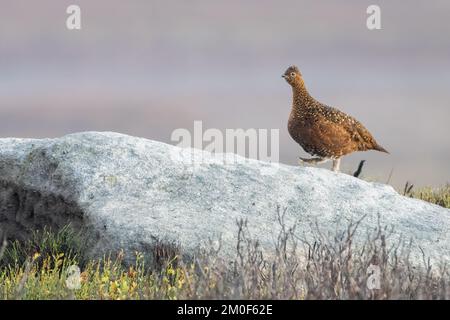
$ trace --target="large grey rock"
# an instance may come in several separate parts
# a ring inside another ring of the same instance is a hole
[[[115,133],[86,132],[68,135],[58,139],[0,139],[0,228],[13,238],[24,238],[31,229],[47,225],[59,227],[68,223],[84,228],[95,241],[90,248],[92,256],[99,256],[107,251],[122,248],[130,255],[136,250],[147,251],[157,243],[178,243],[188,255],[211,240],[222,239],[222,255],[231,255],[236,245],[237,219],[246,218],[251,234],[260,240],[263,249],[271,250],[279,231],[277,207],[286,208],[285,222],[290,225],[297,221],[297,234],[310,237],[314,222],[325,232],[333,232],[337,228],[345,228],[350,221],[356,221],[366,214],[361,224],[362,231],[376,228],[379,215],[383,224],[394,227],[395,235],[414,240],[414,257],[420,257],[419,245],[431,258],[450,260],[450,210],[399,195],[390,186],[363,181],[344,174],[337,174],[324,169],[278,165],[226,155],[225,159],[198,150],[182,149],[162,143]]]

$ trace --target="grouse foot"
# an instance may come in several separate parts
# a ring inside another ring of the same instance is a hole
[[[334,159],[333,162],[333,166],[332,168],[333,172],[339,172],[340,168],[340,158],[336,159]]]

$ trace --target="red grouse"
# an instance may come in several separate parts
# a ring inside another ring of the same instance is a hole
[[[323,104],[314,99],[308,92],[301,74],[299,70],[296,66],[290,66],[282,76],[291,86],[293,91],[293,101],[288,123],[288,130],[291,136],[305,151],[314,157],[309,159],[299,158],[302,163],[306,163],[315,164],[333,160],[333,171],[338,172],[340,164],[340,157],[356,151],[360,151],[375,150],[388,153],[384,148],[379,145],[370,133],[362,124],[352,117],[336,109]]]

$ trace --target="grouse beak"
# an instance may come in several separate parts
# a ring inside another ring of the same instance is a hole
[[[286,75],[284,73],[281,77],[285,79],[286,79]]]

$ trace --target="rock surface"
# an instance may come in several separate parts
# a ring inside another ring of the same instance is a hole
[[[237,227],[236,220],[246,218],[251,234],[259,239],[263,248],[269,250],[273,247],[280,228],[277,219],[277,207],[286,208],[285,224],[297,223],[296,233],[309,237],[315,222],[324,233],[346,228],[350,221],[356,221],[366,214],[361,223],[362,230],[374,230],[379,215],[383,224],[394,228],[396,236],[414,240],[413,257],[420,257],[419,245],[432,259],[450,260],[450,210],[399,195],[390,186],[366,182],[344,174],[337,174],[325,169],[286,166],[251,160],[228,154],[215,156],[199,150],[182,149],[162,143],[115,133],[86,132],[68,135],[57,139],[0,139],[0,228],[11,238],[25,238],[32,229],[48,226],[60,227],[70,222],[74,226],[83,227],[96,241],[89,249],[92,256],[99,256],[110,250],[124,249],[127,254],[151,249],[157,243],[176,243],[188,254],[212,240],[222,239],[222,252],[224,256],[233,254],[236,243]]]

